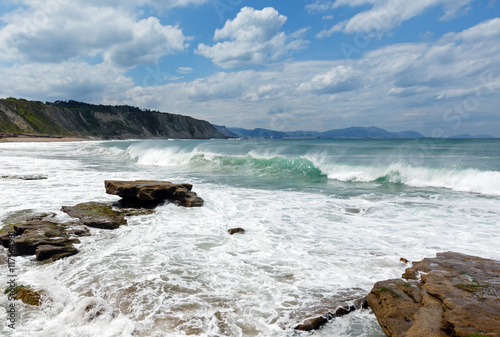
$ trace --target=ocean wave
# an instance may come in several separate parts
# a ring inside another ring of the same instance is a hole
[[[415,167],[399,163],[395,163],[388,165],[377,165],[373,166],[361,165],[352,165],[332,163],[310,159],[329,179],[347,182],[374,182],[382,184],[402,184],[414,187],[424,187],[445,188],[458,191],[478,193],[492,195],[500,195],[500,172],[496,171],[482,171],[470,168],[466,169],[448,168]]]
[[[280,154],[278,150],[274,149],[249,150],[242,154],[230,154],[208,148],[200,148],[195,145],[187,146],[185,144],[154,146],[150,144],[140,143],[130,145],[126,151],[127,155],[139,165],[187,168],[197,171],[263,177],[270,177],[300,179],[309,178],[334,180],[344,182],[369,182],[381,184],[401,184],[413,187],[421,187],[444,188],[460,191],[494,195],[500,195],[500,171],[483,171],[471,168],[439,168],[413,166],[399,162],[380,164],[355,164],[343,162],[341,157],[334,157],[319,153],[313,153],[293,156]]]

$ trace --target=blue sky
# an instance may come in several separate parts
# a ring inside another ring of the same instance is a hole
[[[292,0],[287,1],[197,0],[46,0],[3,0],[0,5],[0,97],[19,97],[44,101],[73,99],[87,102],[109,104],[126,104],[168,112],[189,115],[222,125],[249,128],[261,127],[279,130],[326,130],[354,126],[378,126],[392,131],[415,130],[427,136],[442,137],[463,133],[500,135],[500,0]]]

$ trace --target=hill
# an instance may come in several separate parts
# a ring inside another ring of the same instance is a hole
[[[126,139],[135,138],[139,139],[168,138],[200,139],[219,138],[228,138],[223,134],[216,130],[209,122],[186,116],[147,110],[142,110],[136,107],[124,105],[118,106],[89,104],[75,101],[60,101],[43,103],[36,101],[30,101],[23,99],[8,98],[0,100],[0,133],[16,133],[87,137],[118,139]]]
[[[369,127],[353,127],[342,129],[329,130],[324,132],[308,131],[298,131],[284,132],[258,128],[253,130],[249,130],[240,128],[226,128],[230,131],[242,138],[282,138],[293,137],[298,138],[302,137],[315,138],[322,138],[326,139],[333,138],[337,139],[344,138],[425,138],[422,134],[414,131],[392,132],[376,127],[373,126]]]
[[[479,135],[461,134],[460,135],[456,135],[448,137],[451,139],[491,139],[496,138],[488,134]]]

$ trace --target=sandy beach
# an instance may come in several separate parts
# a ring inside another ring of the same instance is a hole
[[[21,136],[19,137],[10,137],[0,138],[0,142],[59,142],[82,141],[87,141],[96,140],[98,139],[89,138],[67,137],[49,137],[27,136]]]

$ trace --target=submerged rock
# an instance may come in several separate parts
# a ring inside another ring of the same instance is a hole
[[[175,184],[165,181],[144,180],[130,181],[123,181],[107,180],[105,183],[106,193],[121,196],[123,206],[128,207],[154,207],[167,201],[187,207],[199,207],[203,205],[203,199],[198,197],[196,193],[191,191],[193,185],[189,184]]]
[[[153,211],[148,209],[134,209],[114,207],[110,204],[107,203],[91,202],[81,203],[74,206],[64,206],[60,209],[71,217],[78,218],[85,225],[91,227],[103,229],[115,229],[122,225],[126,225],[127,223],[126,216],[149,214],[153,213]]]
[[[0,177],[3,179],[9,179],[28,180],[44,180],[49,178],[47,176],[37,175],[4,175]]]
[[[30,286],[18,285],[17,286],[9,287],[3,292],[11,298],[19,300],[26,304],[32,305],[39,306],[41,303],[43,291],[39,291],[32,289]]]
[[[452,252],[437,253],[437,258],[426,258],[413,264],[403,275],[403,279],[393,279],[376,283],[367,298],[367,302],[374,312],[384,332],[389,336],[419,337],[424,336],[451,336],[455,337],[486,336],[500,336],[500,262]]]
[[[309,331],[318,330],[330,321],[336,318],[344,316],[355,310],[363,308],[367,308],[366,300],[364,296],[362,297],[349,295],[349,290],[338,298],[329,299],[333,302],[324,307],[310,308],[311,312],[294,327],[295,330],[304,331]],[[304,317],[304,312],[299,315]]]

